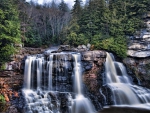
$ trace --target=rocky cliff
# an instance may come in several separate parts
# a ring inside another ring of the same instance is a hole
[[[149,87],[150,89],[150,83],[149,85],[150,79],[150,17],[149,12],[146,16],[145,14],[144,20],[146,27],[145,29],[141,29],[141,31],[139,31],[138,35],[131,36],[129,40],[128,47],[128,53],[127,51],[128,57],[123,60],[123,61],[127,68],[129,73],[137,76],[134,77],[137,77],[138,81],[135,79],[134,79],[136,83],[140,84],[138,85],[144,85],[142,86]]]

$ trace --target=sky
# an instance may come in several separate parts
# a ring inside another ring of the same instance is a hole
[[[64,0],[71,8],[74,4],[74,1],[76,0]],[[51,2],[52,0],[32,0],[34,1],[38,2],[39,4],[43,4],[45,2],[43,1],[47,2]],[[62,0],[55,0],[56,2],[60,2]],[[82,0],[83,2],[84,4],[86,0]],[[30,0],[26,0],[27,2],[32,1]]]

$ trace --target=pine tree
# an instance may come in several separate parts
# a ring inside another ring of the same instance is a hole
[[[60,4],[59,5],[59,10],[63,12],[68,12],[69,10],[68,5],[63,1],[65,0],[62,0]]]
[[[75,0],[75,3],[72,10],[72,14],[73,18],[78,19],[80,18],[82,11],[82,6],[81,5],[82,1],[80,0]]]
[[[9,60],[10,56],[16,51],[15,44],[20,43],[20,23],[18,17],[18,13],[17,6],[16,4],[17,0],[1,0],[0,5],[0,62],[1,64]]]

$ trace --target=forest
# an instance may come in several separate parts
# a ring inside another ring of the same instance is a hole
[[[53,0],[52,2],[46,4],[40,5],[33,2],[32,1],[29,3],[24,0],[1,0],[0,5],[0,65],[1,65],[10,60],[11,56],[16,53],[18,49],[16,45],[21,44],[26,47],[47,47],[55,45],[67,44],[73,46],[77,46],[82,44],[86,44],[90,43],[94,49],[100,49],[110,51],[116,53],[120,57],[125,59],[126,55],[128,38],[131,36],[137,35],[141,29],[145,27],[144,21],[144,16],[150,9],[150,0],[87,0],[84,6],[82,0],[75,0],[74,6],[71,9],[63,0],[59,3],[57,3]]]

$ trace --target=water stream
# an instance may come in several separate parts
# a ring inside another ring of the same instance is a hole
[[[111,90],[113,95],[112,94],[112,99],[114,103],[115,106],[125,106],[136,107],[149,108],[150,110],[150,90],[136,85],[132,83],[132,81],[128,75],[125,68],[122,63],[120,63],[114,60],[114,56],[113,58],[108,52],[105,64],[106,85],[108,85],[109,86]]]
[[[81,76],[82,78],[81,74],[82,76],[82,71],[81,60],[81,56],[78,52],[78,54],[73,54],[74,60],[74,75],[75,79],[74,80],[74,87],[76,95],[75,99],[73,103],[73,106],[72,113],[94,113],[95,110],[94,110],[93,106],[89,100],[87,99],[89,98],[85,98],[82,92],[82,81]]]

